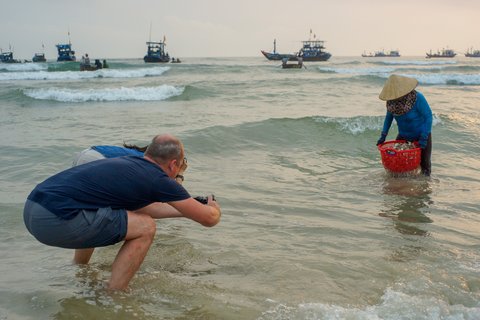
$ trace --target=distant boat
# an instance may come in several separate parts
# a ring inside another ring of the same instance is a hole
[[[296,61],[297,59],[297,57],[295,53],[293,54],[282,54],[277,52],[276,49],[276,40],[275,38],[273,43],[274,45],[273,52],[267,52],[263,50],[261,50],[261,53],[269,60],[273,60],[275,61],[282,60],[285,58],[286,58],[290,61]]]
[[[33,59],[32,57],[32,62],[46,62],[45,54],[43,53],[35,53]]]
[[[32,59],[32,62],[46,62],[46,60],[44,52],[44,46],[42,42],[42,53],[35,53]]]
[[[147,47],[147,53],[144,57],[144,62],[147,63],[166,63],[170,61],[170,57],[169,55],[165,50],[165,41],[161,41],[157,42],[148,41],[147,43],[146,41]]]
[[[13,52],[11,51],[7,51],[9,52],[0,52],[0,62],[3,63],[21,63],[21,61],[13,58]]]
[[[303,47],[299,50],[298,57],[303,57],[303,61],[327,61],[331,56],[331,54],[325,51],[324,40],[316,40],[316,35],[313,35],[313,41],[312,38],[312,30],[310,30],[310,36],[309,40],[302,41]]]
[[[472,48],[473,49],[469,49],[465,54],[465,57],[473,57],[475,58],[480,57],[480,50],[475,50]]]
[[[386,54],[383,50],[381,51],[376,51],[375,53],[371,53],[367,54],[364,52],[362,55],[362,57],[400,57],[400,54],[398,50],[391,50],[387,53]]]
[[[303,66],[303,64],[299,63],[283,63],[282,66],[283,69],[291,69],[289,68],[297,69],[301,69]]]
[[[431,51],[428,53],[426,53],[426,58],[452,58],[456,56],[456,53],[451,49],[443,49],[440,51],[441,50],[437,50],[437,52],[432,53],[432,51]]]

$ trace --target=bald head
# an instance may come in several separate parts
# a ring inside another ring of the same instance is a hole
[[[180,140],[172,135],[168,134],[162,134],[154,137],[145,152],[145,155],[151,158],[156,162],[161,165],[163,165],[174,159],[180,162],[184,156],[184,152],[183,145]]]

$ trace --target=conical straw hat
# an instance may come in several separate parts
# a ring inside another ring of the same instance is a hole
[[[390,100],[394,100],[404,96],[410,92],[415,89],[419,82],[416,79],[397,75],[391,75],[386,82],[379,96],[380,99],[386,101]]]

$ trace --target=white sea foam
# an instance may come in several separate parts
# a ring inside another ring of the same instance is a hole
[[[184,90],[184,87],[176,87],[168,85],[160,85],[162,86],[150,87],[137,87],[129,88],[125,87],[115,88],[93,89],[84,90],[78,89],[55,88],[33,89],[24,90],[25,95],[32,98],[42,100],[51,100],[65,102],[107,101],[158,101],[165,100],[174,96],[178,96],[182,94]]]
[[[389,288],[385,291],[379,304],[363,307],[351,307],[320,303],[304,303],[297,306],[287,306],[283,304],[277,304],[269,310],[264,312],[259,319],[265,320],[274,319],[315,319],[338,320],[342,319],[379,320],[422,319],[477,319],[480,312],[480,306],[475,306],[469,307],[459,304],[451,305],[448,301],[424,295],[413,295],[393,290]]]
[[[320,67],[319,70],[324,72],[362,76],[375,76],[387,79],[394,70],[396,74],[416,78],[421,84],[434,85],[480,85],[480,74],[476,73],[403,73],[395,70],[397,68],[389,67],[356,68],[342,68]]]
[[[14,63],[10,64],[2,63],[4,64],[0,64],[0,72],[4,71],[11,72],[19,72],[38,71],[45,71],[49,68],[48,67],[46,63]]]
[[[383,127],[384,120],[384,116],[357,116],[359,117],[345,118],[317,117],[313,117],[314,121],[321,123],[333,123],[339,126],[339,129],[343,132],[355,135],[361,134],[367,131],[380,131]],[[442,123],[440,118],[437,114],[433,114],[432,125],[435,126]]]
[[[397,69],[393,67],[376,67],[354,68],[345,68],[323,67],[319,67],[319,70],[325,72],[341,74],[364,75],[369,75],[388,74]]]
[[[392,65],[416,65],[421,66],[440,65],[450,65],[457,64],[457,61],[453,60],[400,60],[389,60],[387,61],[380,61],[376,62],[379,64]]]
[[[73,80],[97,78],[138,78],[152,76],[159,76],[166,72],[171,67],[153,67],[151,68],[129,69],[102,69],[94,71],[73,71],[51,72],[46,71],[30,72],[16,72],[0,73],[0,81],[17,80]]]

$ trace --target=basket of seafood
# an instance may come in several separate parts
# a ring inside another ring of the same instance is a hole
[[[378,148],[381,154],[382,163],[385,169],[392,172],[400,173],[412,171],[418,168],[420,164],[421,158],[421,149],[416,142],[410,142],[403,140],[392,140],[379,145],[378,144]]]

